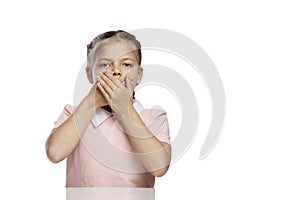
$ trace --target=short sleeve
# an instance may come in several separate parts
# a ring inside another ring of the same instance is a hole
[[[67,104],[64,108],[62,112],[58,118],[57,121],[54,122],[54,129],[58,127],[63,123],[72,115],[73,111],[73,107]]]
[[[166,111],[163,110],[151,109],[148,116],[149,118],[149,120],[147,126],[151,133],[162,142],[166,142],[166,143],[170,144],[169,126],[168,122],[167,115]]]

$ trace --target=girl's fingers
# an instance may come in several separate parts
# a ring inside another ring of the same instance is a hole
[[[126,77],[125,84],[127,89],[129,89],[129,91],[132,91],[132,83],[131,85],[132,81],[129,74],[127,74]]]
[[[111,74],[107,72],[104,72],[102,76],[104,77],[102,78],[106,78],[106,80],[110,82],[112,85],[117,86],[120,81],[117,79]]]
[[[110,99],[111,101],[110,96],[104,88],[100,83],[99,81],[97,84],[97,86],[104,97],[107,102],[110,103]]]
[[[100,82],[100,84],[107,94],[111,97],[113,90],[108,84],[109,83],[105,82],[102,78],[98,81],[99,84]]]
[[[125,81],[128,74],[128,73],[124,75],[120,78],[120,82],[124,82]]]
[[[108,87],[110,87],[111,90],[114,90],[116,87],[115,83],[105,75],[104,74],[100,77],[97,77],[97,80],[100,82],[101,81],[105,82]]]

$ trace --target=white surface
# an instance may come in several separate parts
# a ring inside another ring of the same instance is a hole
[[[300,110],[299,75],[300,30],[299,25],[300,15],[298,1],[268,1],[264,0],[244,1],[199,1],[195,3],[168,1],[150,1],[146,3],[139,1],[83,1],[79,3],[72,1],[17,1],[0,2],[1,35],[0,39],[1,71],[0,76],[2,138],[0,142],[1,172],[1,195],[9,199],[65,199],[65,163],[54,165],[47,160],[44,149],[44,143],[64,105],[73,101],[73,87],[78,72],[85,58],[86,46],[94,36],[105,31],[118,29],[131,30],[141,28],[164,28],[181,33],[195,41],[206,51],[215,64],[222,78],[225,89],[227,104],[226,120],[222,136],[213,152],[204,160],[198,160],[201,145],[209,124],[210,112],[206,91],[197,98],[202,99],[200,109],[205,120],[194,143],[184,156],[171,167],[167,175],[156,180],[156,199],[238,199],[299,199],[300,172],[299,117]],[[191,81],[199,82],[198,78],[190,76]],[[152,99],[150,94],[146,99]],[[177,123],[175,118],[171,123]]]

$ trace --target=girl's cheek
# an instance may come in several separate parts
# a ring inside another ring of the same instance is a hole
[[[95,81],[97,75],[101,75],[100,76],[104,73],[103,72],[111,70],[108,68],[110,67],[95,67],[94,69],[93,76]]]
[[[96,68],[95,68],[92,75],[93,76],[93,80],[95,84],[97,81],[97,75],[100,75],[100,77],[103,72],[104,71]]]

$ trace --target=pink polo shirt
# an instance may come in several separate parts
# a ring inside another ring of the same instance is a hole
[[[155,177],[145,169],[138,157],[134,152],[127,135],[123,130],[121,122],[112,114],[101,108],[98,109],[88,125],[79,143],[72,153],[67,157],[67,166],[66,187],[135,187],[154,188]],[[166,112],[162,110],[154,109],[144,109],[139,101],[135,100],[133,106],[145,124],[155,137],[162,141],[170,144],[169,130]],[[66,105],[62,113],[55,123],[55,128],[62,124],[74,111],[73,107]]]

